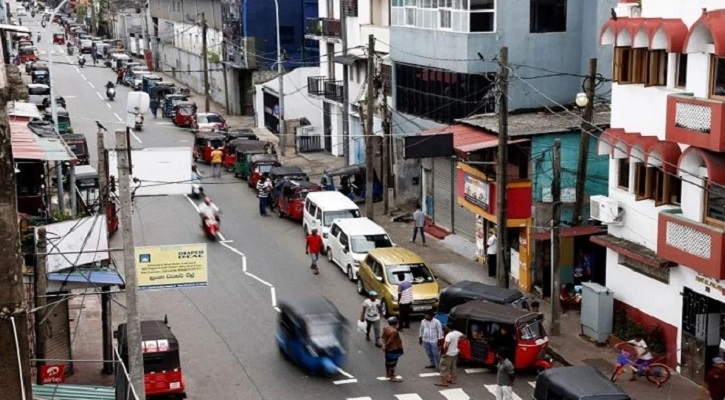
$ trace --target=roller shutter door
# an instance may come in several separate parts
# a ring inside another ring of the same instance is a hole
[[[438,226],[453,232],[453,222],[452,207],[454,203],[453,176],[452,169],[453,162],[450,158],[437,157],[433,159],[433,189],[434,193],[433,206],[433,215],[434,223]]]
[[[454,194],[454,233],[470,241],[475,243],[476,221],[476,214],[473,213],[466,208],[458,204],[457,198]],[[455,187],[458,188],[458,173],[453,176],[456,181]]]
[[[59,296],[57,297],[47,297],[47,304],[56,304],[48,307],[47,324],[43,324],[41,329],[45,329],[46,336],[45,345],[45,359],[67,360],[71,359],[71,353],[69,311],[67,297],[65,297],[66,301],[62,301],[64,297]],[[72,363],[68,362],[65,365],[66,376],[72,374]]]

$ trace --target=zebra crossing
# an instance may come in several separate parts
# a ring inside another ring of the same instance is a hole
[[[50,54],[57,55],[66,55],[67,51],[63,50],[52,50],[49,52],[45,50],[40,50],[38,53],[41,55],[46,55]]]
[[[422,394],[418,393],[402,393],[393,395],[394,399],[399,400],[455,400],[486,399],[495,399],[496,391],[496,384],[485,384],[475,389],[465,388],[447,388],[440,390],[434,390],[426,391]],[[523,387],[530,389],[529,394],[517,394],[515,390],[511,398],[515,400],[531,399],[531,393],[535,385],[535,381],[528,381]],[[376,400],[374,397],[349,397],[344,400]],[[516,389],[522,389],[518,384]]]

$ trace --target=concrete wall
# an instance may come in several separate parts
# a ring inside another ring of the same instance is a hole
[[[198,22],[202,21],[200,13],[204,12],[208,27],[211,29],[222,30],[221,9],[221,0],[149,0],[149,10],[151,17],[169,20],[174,22],[189,23],[187,16]]]
[[[290,120],[306,118],[310,121],[311,126],[316,128],[322,126],[322,101],[308,97],[305,89],[307,84],[307,77],[316,75],[319,71],[317,67],[303,67],[292,70],[284,75],[285,101],[285,105],[284,112],[286,120]],[[264,126],[264,118],[263,89],[278,96],[279,90],[278,79],[275,78],[264,83],[255,85],[255,112],[256,126]]]
[[[187,85],[194,91],[198,93],[203,93],[203,64],[202,57],[182,49],[169,45],[159,44],[159,50],[160,58],[157,62],[161,70]],[[223,69],[221,64],[209,63],[209,76],[210,94],[213,101],[224,105],[226,101],[224,86],[224,82]]]

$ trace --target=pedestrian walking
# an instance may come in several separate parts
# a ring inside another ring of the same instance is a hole
[[[704,380],[704,388],[707,400],[721,400],[725,399],[725,360],[719,357],[712,358],[712,368],[707,373]]]
[[[372,327],[376,347],[381,347],[380,338],[381,340],[381,329],[380,322],[381,318],[380,314],[381,310],[381,302],[377,297],[377,292],[371,290],[368,294],[368,298],[363,303],[360,317],[360,321],[366,323],[366,340],[370,342],[370,332]]]
[[[509,349],[501,349],[496,353],[499,360],[497,368],[496,387],[496,400],[513,400],[513,391],[512,389],[515,376],[513,364],[511,362],[508,355]]]
[[[443,333],[440,321],[434,318],[434,312],[430,310],[425,313],[424,319],[421,322],[419,330],[419,344],[422,345],[430,363],[430,364],[424,368],[439,368],[440,364],[440,350],[438,344],[439,340],[443,338]]]
[[[382,338],[382,351],[384,352],[385,358],[386,378],[391,382],[402,382],[402,379],[397,376],[395,371],[399,358],[404,354],[402,338],[400,336],[398,328],[399,322],[396,317],[390,317],[388,320],[388,325],[383,329]]]
[[[212,176],[216,178],[220,178],[221,176],[223,153],[220,147],[216,147],[211,153]]]
[[[457,380],[457,358],[459,353],[458,346],[459,341],[464,335],[459,331],[450,325],[444,327],[445,337],[441,351],[442,357],[440,363],[440,381],[434,385],[445,387],[451,384],[456,384]]]
[[[118,71],[117,75],[116,84],[118,85],[122,84],[125,72],[124,68],[119,68]]]
[[[424,246],[426,245],[426,241],[424,232],[425,222],[425,215],[422,210],[421,204],[418,202],[416,210],[413,214],[414,223],[414,227],[413,236],[410,243],[415,243],[418,232],[419,234],[420,232],[421,240]]]
[[[492,277],[496,276],[497,262],[497,238],[495,229],[491,228],[489,232],[489,236],[487,240],[487,257],[486,261],[488,269],[488,276]]]
[[[154,97],[150,100],[150,104],[149,106],[154,119],[157,119],[157,115],[158,109],[160,105],[158,98]]]
[[[406,279],[406,274],[401,272],[396,274],[399,282],[398,285],[398,299],[400,322],[399,330],[401,331],[405,328],[410,328],[410,316],[412,308],[413,298],[413,290],[412,283]]]
[[[272,189],[272,185],[269,181],[267,173],[264,173],[260,178],[256,186],[258,194],[259,202],[259,211],[261,216],[268,216],[267,211],[269,199],[269,195]]]
[[[317,276],[319,272],[317,265],[317,261],[319,260],[319,255],[321,251],[322,245],[322,239],[318,232],[317,228],[313,228],[310,235],[307,236],[306,241],[306,248],[305,250],[306,254],[310,256],[311,260],[311,265],[310,267]]]

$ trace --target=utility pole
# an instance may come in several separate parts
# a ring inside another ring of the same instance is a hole
[[[131,380],[130,384],[134,387],[139,399],[145,399],[144,372],[140,323],[138,312],[137,287],[136,264],[132,220],[132,203],[130,181],[130,165],[129,150],[126,137],[128,134],[127,130],[117,130],[115,134],[116,138],[116,153],[118,161],[118,179],[123,247],[124,269],[126,285],[126,302],[129,358],[129,364],[128,369]]]
[[[150,16],[149,6],[149,2],[147,1],[144,8],[145,12],[143,17],[144,21],[144,26],[145,50],[147,50],[149,55],[151,54],[151,47],[150,34],[148,20]],[[156,67],[155,63],[152,67]]]
[[[345,160],[344,164],[345,166],[350,165],[350,154],[349,131],[349,65],[343,65],[343,86],[342,129],[343,151],[343,155]],[[346,12],[341,11],[342,48],[342,52],[343,56],[347,56],[348,52],[347,41],[347,35]]]
[[[560,139],[556,139],[554,144],[553,155],[553,177],[551,190],[552,196],[552,210],[551,251],[551,319],[551,336],[560,335],[560,304],[558,300],[558,296],[560,284],[560,270],[559,266],[560,260],[560,230],[561,208],[561,157],[560,153],[561,145]]]
[[[27,314],[25,304],[22,271],[23,262],[21,257],[20,234],[18,224],[15,167],[12,150],[10,130],[7,121],[6,101],[8,97],[5,67],[0,67],[0,107],[0,152],[4,156],[0,157],[0,377],[2,381],[2,399],[32,399],[31,375],[29,353]]]
[[[95,0],[94,2],[93,0],[88,2],[89,7],[90,5],[91,11],[91,31],[93,36],[97,36],[97,19],[95,7]]]
[[[499,75],[498,112],[498,126],[499,136],[497,169],[496,173],[497,215],[497,236],[498,240],[497,257],[497,282],[499,287],[509,288],[510,252],[508,247],[507,228],[507,203],[506,199],[507,189],[508,139],[508,47],[501,47],[499,57]]]
[[[365,134],[366,152],[366,170],[365,211],[366,217],[372,220],[374,219],[374,198],[373,194],[374,176],[374,171],[375,137],[373,131],[374,101],[375,95],[374,77],[375,67],[374,47],[375,43],[374,36],[369,34],[367,68],[367,74],[366,78],[367,84],[366,109],[366,130]]]
[[[389,187],[390,151],[391,129],[391,113],[387,105],[387,97],[384,92],[384,90],[381,90],[383,98],[383,108],[382,112],[384,117],[382,124],[383,129],[382,148],[382,182],[384,215],[389,215]]]
[[[587,104],[584,109],[583,120],[581,127],[579,150],[579,154],[575,194],[576,199],[575,202],[574,225],[580,225],[584,222],[583,212],[585,197],[585,186],[587,165],[589,152],[589,136],[593,128],[592,124],[594,105],[594,97],[596,84],[597,62],[597,58],[591,58],[589,61],[589,68],[586,89]]]
[[[284,86],[283,63],[284,59],[283,54],[283,50],[281,46],[281,40],[279,12],[279,0],[274,0],[275,8],[276,27],[277,55],[277,67],[279,92],[278,97],[279,103],[278,128],[280,153],[281,157],[286,155],[287,137],[286,126],[284,112]]]
[[[209,112],[210,110],[209,87],[208,57],[207,34],[208,29],[204,11],[201,13],[202,23],[201,21],[202,29],[202,47],[203,69],[204,90],[205,112]]]
[[[110,286],[103,286],[101,293],[101,304],[102,310],[101,314],[102,332],[102,351],[104,363],[102,369],[102,374],[110,374],[114,372],[113,353],[113,342],[112,319]],[[97,134],[98,173],[99,181],[99,213],[106,216],[109,188],[109,181],[106,166],[105,139],[104,130],[99,127]]]
[[[71,160],[69,167],[69,185],[68,189],[70,201],[70,208],[69,212],[71,217],[75,218],[77,214],[77,196],[76,183],[75,160]]]
[[[35,356],[36,360],[43,360],[46,358],[45,351],[46,331],[45,327],[47,324],[46,318],[47,290],[47,234],[45,226],[37,227],[37,234],[35,251],[36,255],[36,264],[34,272],[35,286],[35,308],[37,309],[35,317],[36,347],[35,350]],[[45,361],[36,361],[36,366],[38,372],[45,363]],[[38,380],[40,382],[40,374],[36,373]]]

